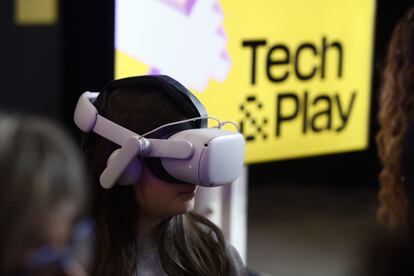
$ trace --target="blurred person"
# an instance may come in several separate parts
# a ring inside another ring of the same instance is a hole
[[[0,275],[72,275],[81,276],[86,275],[85,271],[71,253],[68,246],[71,235],[72,224],[84,208],[87,194],[87,188],[84,172],[78,150],[74,144],[60,128],[51,122],[42,119],[14,116],[2,114],[0,118],[0,179],[1,183],[0,202]]]
[[[84,147],[93,181],[94,199],[94,212],[96,220],[98,236],[97,241],[97,257],[95,275],[186,275],[190,276],[201,275],[209,276],[246,275],[246,270],[237,251],[226,242],[220,229],[206,218],[191,212],[197,185],[181,182],[172,182],[157,164],[159,158],[137,158],[131,163],[140,162],[132,168],[130,164],[126,171],[135,172],[137,166],[142,168],[141,176],[127,186],[117,183],[110,189],[103,189],[100,184],[100,176],[107,165],[108,158],[119,147],[114,143],[92,132],[87,137]],[[114,81],[106,86],[93,103],[99,115],[136,133],[142,135],[166,124],[186,119],[204,116],[205,110],[201,103],[186,88],[168,76],[139,76]],[[193,120],[186,123],[164,128],[147,136],[149,138],[165,138],[185,129],[201,128],[201,120]]]
[[[414,7],[411,7],[401,18],[394,30],[389,44],[380,93],[379,118],[379,131],[376,137],[378,152],[382,167],[379,178],[380,182],[380,189],[379,194],[380,206],[377,214],[380,222],[389,229],[393,231],[406,231],[408,218],[411,217],[410,212],[410,207],[414,202],[408,198],[412,198],[412,187],[408,187],[403,174],[401,162],[402,158],[404,140],[406,135],[407,129],[414,119]]]

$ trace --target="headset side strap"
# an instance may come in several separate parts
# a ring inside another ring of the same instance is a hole
[[[100,176],[100,182],[102,187],[106,189],[113,187],[118,179],[121,175],[123,171],[137,154],[143,149],[143,145],[139,137],[135,136],[131,136],[121,148],[117,154],[111,162],[107,166]]]
[[[96,122],[93,129],[94,132],[103,137],[121,146],[125,144],[128,140],[129,138],[135,136],[135,137],[139,137],[141,136],[137,134],[132,131],[117,124],[105,118],[98,114],[97,117]]]

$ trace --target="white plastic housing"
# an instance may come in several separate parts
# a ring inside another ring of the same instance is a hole
[[[167,140],[181,140],[188,141],[193,145],[194,153],[191,158],[182,160],[166,158],[162,158],[162,163],[167,172],[176,178],[193,184],[210,187],[215,186],[219,186],[231,183],[238,177],[241,172],[243,164],[245,148],[244,138],[241,134],[222,130],[215,128],[207,128],[203,129],[192,129],[179,132]]]
[[[76,125],[84,132],[88,132],[92,131],[96,121],[98,113],[96,107],[89,100],[96,98],[100,93],[84,92],[80,97],[76,106],[74,114],[74,120]]]
[[[135,136],[129,138],[127,142],[121,148],[117,150],[116,154],[111,156],[113,157],[108,160],[107,166],[100,176],[100,183],[103,188],[108,189],[112,187],[117,181],[127,167],[130,162],[139,154],[140,150],[146,150],[146,148],[149,144],[145,139]]]
[[[100,93],[85,92],[80,96],[75,110],[74,119],[77,126],[84,132],[92,131],[105,138],[121,146],[108,162],[108,166],[101,175],[100,180],[101,184],[105,189],[113,186],[133,159],[137,156],[160,157],[163,165],[167,172],[176,178],[186,182],[208,187],[225,185],[233,182],[239,175],[242,169],[245,149],[244,137],[240,134],[215,128],[190,129],[176,133],[168,139],[146,139],[128,129],[121,126],[99,115],[96,108],[92,103]]]

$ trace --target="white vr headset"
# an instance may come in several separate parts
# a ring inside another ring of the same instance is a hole
[[[140,135],[99,115],[97,108],[92,104],[100,93],[85,92],[79,98],[74,115],[74,120],[77,126],[84,132],[93,132],[117,144],[121,147],[114,152],[108,160],[107,166],[100,176],[100,182],[103,188],[112,188],[116,183],[127,185],[134,183],[139,179],[141,169],[140,165],[134,165],[135,160],[139,157],[153,157],[160,158],[162,166],[168,174],[180,181],[208,187],[219,186],[231,183],[238,177],[241,172],[244,158],[245,144],[243,136],[238,132],[225,131],[221,129],[222,125],[233,122],[223,122],[208,116],[199,117],[167,124],[145,134]],[[218,127],[206,128],[187,129],[176,133],[166,139],[145,138],[146,135],[167,127],[205,118],[210,118],[219,121]]]

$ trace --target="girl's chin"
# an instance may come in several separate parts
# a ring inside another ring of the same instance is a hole
[[[182,203],[182,205],[178,208],[177,209],[177,213],[176,215],[184,214],[192,211],[194,207],[194,198],[192,199]]]

